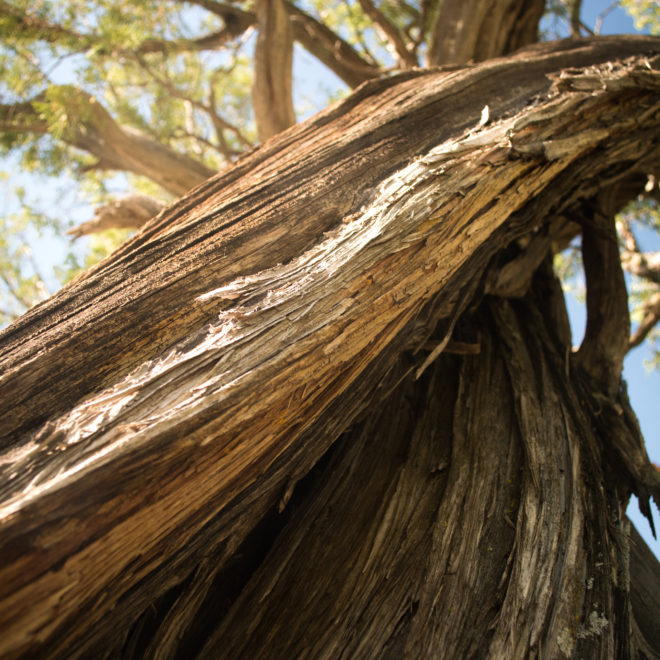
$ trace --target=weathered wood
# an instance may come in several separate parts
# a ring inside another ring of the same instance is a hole
[[[346,428],[386,391],[427,363],[419,352],[406,368],[395,368],[402,353],[422,348],[440,323],[438,341],[447,338],[459,315],[473,301],[488,268],[497,268],[513,241],[539,229],[548,213],[559,213],[582,197],[593,197],[605,176],[622,177],[641,160],[658,161],[660,134],[660,80],[657,38],[620,38],[539,46],[515,57],[451,71],[414,72],[365,85],[344,102],[275,138],[165,211],[109,259],[19,320],[0,336],[0,433],[3,443],[0,500],[0,650],[11,656],[47,647],[53,655],[87,651],[127,625],[153,601],[186,578],[209,556],[221,567],[270,508],[287,501],[293,487]],[[512,616],[527,616],[520,629],[536,630],[520,594],[510,604]],[[517,542],[529,547],[535,530],[517,526]],[[642,465],[646,454],[632,441],[630,449]],[[550,453],[536,461],[548,466],[555,460]],[[184,594],[197,603],[202,588]],[[616,634],[597,648],[611,650]],[[487,103],[489,123],[479,123]],[[633,487],[644,475],[629,476]]]
[[[526,657],[531,649],[541,649],[547,657],[621,657],[616,646],[628,634],[611,597],[608,577],[622,562],[625,522],[613,530],[603,512],[594,523],[592,511],[606,512],[605,493],[584,488],[585,481],[602,478],[596,440],[578,391],[565,394],[565,346],[548,336],[545,321],[531,305],[497,301],[485,306],[485,315],[465,319],[461,332],[481,334],[481,354],[460,359],[446,356],[420,381],[410,381],[341,441],[296,515],[281,533],[264,563],[257,569],[198,657],[348,657]]]

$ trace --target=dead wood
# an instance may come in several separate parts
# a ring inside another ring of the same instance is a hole
[[[540,299],[535,285],[521,303],[482,301],[484,287],[552,218],[597,195],[604,176],[624,178],[640,159],[657,163],[660,152],[660,77],[657,39],[620,37],[538,46],[513,57],[450,71],[413,72],[365,84],[345,101],[270,140],[163,212],[115,254],[0,334],[0,435],[3,447],[0,495],[0,646],[10,656],[46,648],[55,656],[107,648],[110,633],[139,650],[142,637],[130,627],[152,606],[171,624],[156,631],[149,649],[172,649],[177,622],[191,635],[194,615],[245,541],[270,510],[286,510],[295,487],[347,428],[361,420],[368,426],[387,396],[402,397],[403,389],[453,373],[445,385],[455,393],[438,433],[451,433],[454,456],[444,475],[445,449],[419,448],[441,476],[429,493],[415,485],[415,462],[379,480],[387,493],[412,469],[410,507],[422,497],[420,530],[428,530],[434,558],[411,598],[411,585],[387,589],[390,617],[358,634],[356,650],[374,649],[375,640],[430,653],[442,639],[454,639],[456,649],[522,658],[530,648],[612,654],[633,637],[631,619],[620,618],[627,592],[607,581],[625,566],[625,536],[620,509],[630,493],[652,488],[644,470],[649,461],[626,413],[621,416],[616,445],[631,454],[620,479],[612,476],[606,433],[594,431],[597,401],[582,410],[581,367],[570,359],[570,346],[551,293]],[[448,623],[469,621],[475,604],[463,603],[453,618],[428,620],[442,573],[482,584],[470,570],[488,556],[490,546],[497,550],[483,586],[493,619],[471,643]],[[361,565],[391,566],[384,535],[398,510],[378,509],[375,524],[360,531]],[[497,476],[524,465],[516,506],[502,498],[507,488],[492,478],[493,499],[467,477],[490,457],[506,463]],[[491,502],[499,525],[482,529],[471,546],[454,546],[442,533],[444,522],[459,536],[459,493],[474,524],[491,519]],[[235,645],[245,643],[237,629],[219,619],[209,631],[207,653],[229,633]],[[351,452],[377,452],[358,431],[336,458],[349,470]],[[448,346],[452,340],[479,348],[480,353],[446,357],[423,346]],[[534,585],[535,614],[523,585],[547,569],[553,577]],[[261,596],[251,588],[227,598],[238,608]],[[393,436],[389,451],[414,456],[418,449]],[[599,484],[608,478],[615,485],[610,508]],[[496,447],[492,428],[501,429],[504,454]],[[566,620],[582,616],[580,629],[566,630]],[[324,649],[336,648],[343,637],[329,637]],[[598,551],[608,558],[604,569],[596,566]],[[572,596],[555,609],[557,592]],[[243,618],[225,608],[228,623]],[[490,377],[503,381],[488,394]],[[534,553],[542,529],[543,554]],[[456,405],[476,416],[456,415]],[[280,562],[286,548],[267,561]]]

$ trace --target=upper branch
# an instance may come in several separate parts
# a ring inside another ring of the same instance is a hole
[[[258,35],[254,57],[254,82],[252,90],[253,106],[260,140],[263,141],[293,125],[296,121],[292,97],[293,38],[287,10],[282,0],[257,0],[256,7],[258,26]]]
[[[404,34],[399,31],[375,5],[371,0],[360,0],[360,4],[364,12],[369,16],[376,26],[382,33],[390,45],[398,61],[399,68],[404,69],[414,67],[418,65],[417,59],[407,43]]]
[[[218,49],[242,34],[256,22],[254,14],[223,3],[204,3],[209,5],[208,9],[223,19],[224,25],[221,29],[194,39],[175,39],[171,40],[151,38],[144,41],[133,50],[120,46],[107,47],[105,40],[99,34],[79,32],[12,6],[4,0],[0,0],[0,14],[4,12],[5,20],[10,22],[12,36],[20,35],[30,39],[60,44],[79,52],[94,46],[96,54],[105,54],[114,56],[118,54],[129,55],[134,53],[145,54],[157,52],[162,53],[171,53]]]
[[[585,335],[577,355],[578,360],[587,373],[612,396],[618,391],[623,365],[623,359],[628,349],[630,333],[630,321],[628,309],[628,296],[620,259],[614,217],[619,208],[616,204],[618,191],[609,190],[600,194],[590,218],[584,221],[582,236],[582,252],[587,288],[587,319]]]
[[[457,64],[483,60],[508,54],[538,40],[538,24],[545,8],[545,0],[501,0],[497,2],[485,2],[481,0],[446,0],[438,7],[434,7],[435,14],[430,28],[428,60],[431,65]],[[434,13],[429,11],[430,17]]]
[[[0,131],[7,133],[26,133],[45,134],[54,130],[64,143],[87,152],[96,157],[103,168],[130,171],[151,179],[173,194],[180,195],[212,175],[214,171],[197,161],[172,149],[134,129],[120,126],[103,106],[92,96],[71,86],[58,88],[57,101],[62,104],[59,112],[53,111],[55,116],[48,118],[37,109],[49,99],[46,93],[37,96],[27,102],[0,106]]]
[[[286,2],[295,40],[319,60],[349,86],[353,88],[370,79],[377,77],[381,72],[380,68],[376,62],[364,59],[351,45],[322,23],[298,8],[292,2]]]

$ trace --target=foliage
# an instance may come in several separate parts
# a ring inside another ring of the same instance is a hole
[[[636,30],[647,30],[654,34],[660,34],[660,4],[655,0],[621,0],[621,5],[634,17]]]

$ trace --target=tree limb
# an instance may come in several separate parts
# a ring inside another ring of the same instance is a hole
[[[81,52],[96,45],[98,54],[106,54],[110,56],[153,53],[173,53],[216,49],[223,46],[242,34],[254,24],[255,18],[254,14],[223,3],[209,3],[214,13],[222,18],[225,24],[221,30],[193,39],[166,40],[162,39],[147,39],[134,49],[114,48],[109,53],[104,46],[105,41],[97,34],[88,34],[72,30],[30,14],[11,5],[4,0],[0,0],[0,11],[13,18],[15,31],[30,39],[37,39],[50,43],[60,43]]]
[[[370,79],[378,77],[381,73],[379,66],[374,62],[367,61],[347,42],[323,24],[288,1],[287,6],[295,40],[349,86],[353,88]]]
[[[366,60],[347,42],[321,22],[299,8],[292,2],[285,2],[289,15],[290,24],[293,30],[293,38],[334,73],[350,87],[353,88],[370,79],[377,77],[380,73],[380,68],[375,62]],[[252,12],[244,11],[214,0],[190,0],[190,4],[195,4],[227,20],[231,20],[229,11],[241,12],[236,15],[236,19],[243,25],[256,25],[256,15]],[[180,2],[188,2],[188,0],[176,0]]]
[[[145,195],[131,194],[96,208],[94,212],[94,219],[71,228],[65,232],[75,238],[112,228],[137,228],[159,213],[165,206],[164,202]]]
[[[471,60],[478,61],[507,54],[538,41],[538,23],[545,8],[545,2],[541,0],[445,0],[437,11],[430,31],[428,61],[432,65],[442,65],[466,63]]]
[[[643,317],[638,326],[630,338],[629,343],[629,349],[639,346],[646,338],[653,328],[657,325],[660,320],[660,291],[650,296],[648,300],[644,301],[641,305],[641,309]]]
[[[582,25],[581,18],[581,12],[582,0],[571,0],[570,13],[570,22],[571,36],[574,38],[581,38],[581,29]]]
[[[362,8],[366,15],[370,18],[389,44],[397,60],[400,69],[405,69],[417,66],[418,62],[412,50],[408,48],[403,35],[387,18],[376,6],[372,0],[359,0]]]
[[[584,338],[577,354],[577,359],[590,376],[612,397],[618,390],[624,357],[628,349],[630,326],[628,307],[628,296],[620,261],[614,216],[618,210],[618,198],[615,192],[608,191],[601,194],[593,210],[583,222],[582,239],[582,252],[587,288],[587,322]]]
[[[223,136],[225,130],[234,135],[237,140],[246,147],[252,145],[238,128],[222,117],[216,111],[214,101],[214,93],[212,87],[210,93],[211,103],[206,103],[192,98],[180,91],[172,81],[153,67],[142,56],[136,56],[136,60],[142,69],[154,80],[174,97],[185,101],[208,116],[215,130],[218,144],[212,146],[219,151],[229,160],[238,153],[230,150]]]
[[[120,126],[93,96],[73,87],[67,87],[66,94],[60,94],[59,98],[66,104],[66,115],[61,118],[67,123],[65,129],[57,132],[64,143],[94,155],[105,168],[132,172],[146,177],[157,183],[170,193],[180,195],[212,175],[214,171],[194,159],[174,151],[167,146],[131,128]],[[34,107],[48,100],[44,93],[27,102],[0,106],[0,131],[7,133],[20,133],[29,132],[46,135],[51,129],[49,124]]]
[[[111,257],[32,310],[0,335],[0,434],[5,448],[1,465],[0,642],[3,653],[19,655],[47,648],[51,655],[81,654],[132,626],[138,613],[187,577],[208,556],[225,563],[267,511],[276,506],[346,428],[395,385],[400,357],[406,374],[416,366],[405,361],[479,284],[492,259],[581,192],[597,190],[602,174],[645,157],[658,161],[659,72],[648,61],[658,49],[658,39],[615,37],[577,45],[544,44],[532,52],[452,71],[410,72],[368,84],[315,119],[276,136],[166,210]],[[515,543],[536,558],[538,534],[549,514],[570,525],[584,520],[582,474],[573,475],[570,461],[539,490],[540,474],[555,469],[564,438],[582,458],[582,432],[592,429],[578,405],[558,411],[556,390],[535,371],[534,352],[518,361],[498,359],[490,339],[466,369],[491,363],[512,390],[492,387],[492,372],[480,371],[480,389],[493,397],[507,391],[526,425],[526,454],[540,472],[530,476],[524,522],[517,529]],[[506,334],[507,351],[517,356],[532,341],[515,304],[496,302],[516,326]],[[588,90],[555,87],[547,75],[567,67],[584,67]],[[584,592],[584,571],[567,572],[555,564],[558,583]],[[517,631],[529,631],[537,604],[516,610],[517,589],[506,602],[522,619]],[[503,657],[512,629],[509,616],[499,618],[496,657]],[[583,545],[584,525],[572,527],[571,547],[596,559],[595,543]],[[462,567],[438,524],[438,537],[449,573]],[[540,374],[564,375],[564,356],[555,352]],[[477,481],[462,482],[487,513],[492,508]],[[547,434],[551,424],[562,430],[561,441],[535,442],[536,429]],[[480,409],[462,397],[475,416],[452,428],[466,438]],[[487,553],[488,532],[482,544],[467,536],[474,556]],[[490,105],[490,123],[478,124],[485,100]],[[453,447],[473,461],[465,443],[452,441]],[[532,585],[546,596],[551,579]],[[544,611],[556,623],[555,611],[545,600]],[[603,498],[606,490],[595,486],[588,494]],[[434,602],[437,590],[424,594],[425,605]],[[492,437],[509,444],[509,434],[496,432]],[[537,405],[553,413],[539,421]],[[424,479],[438,479],[425,466]],[[509,416],[509,404],[496,409]]]
[[[260,141],[264,141],[296,123],[292,94],[293,37],[287,11],[283,0],[256,0],[256,9],[258,33],[254,57],[254,81],[252,89],[252,100]]]

